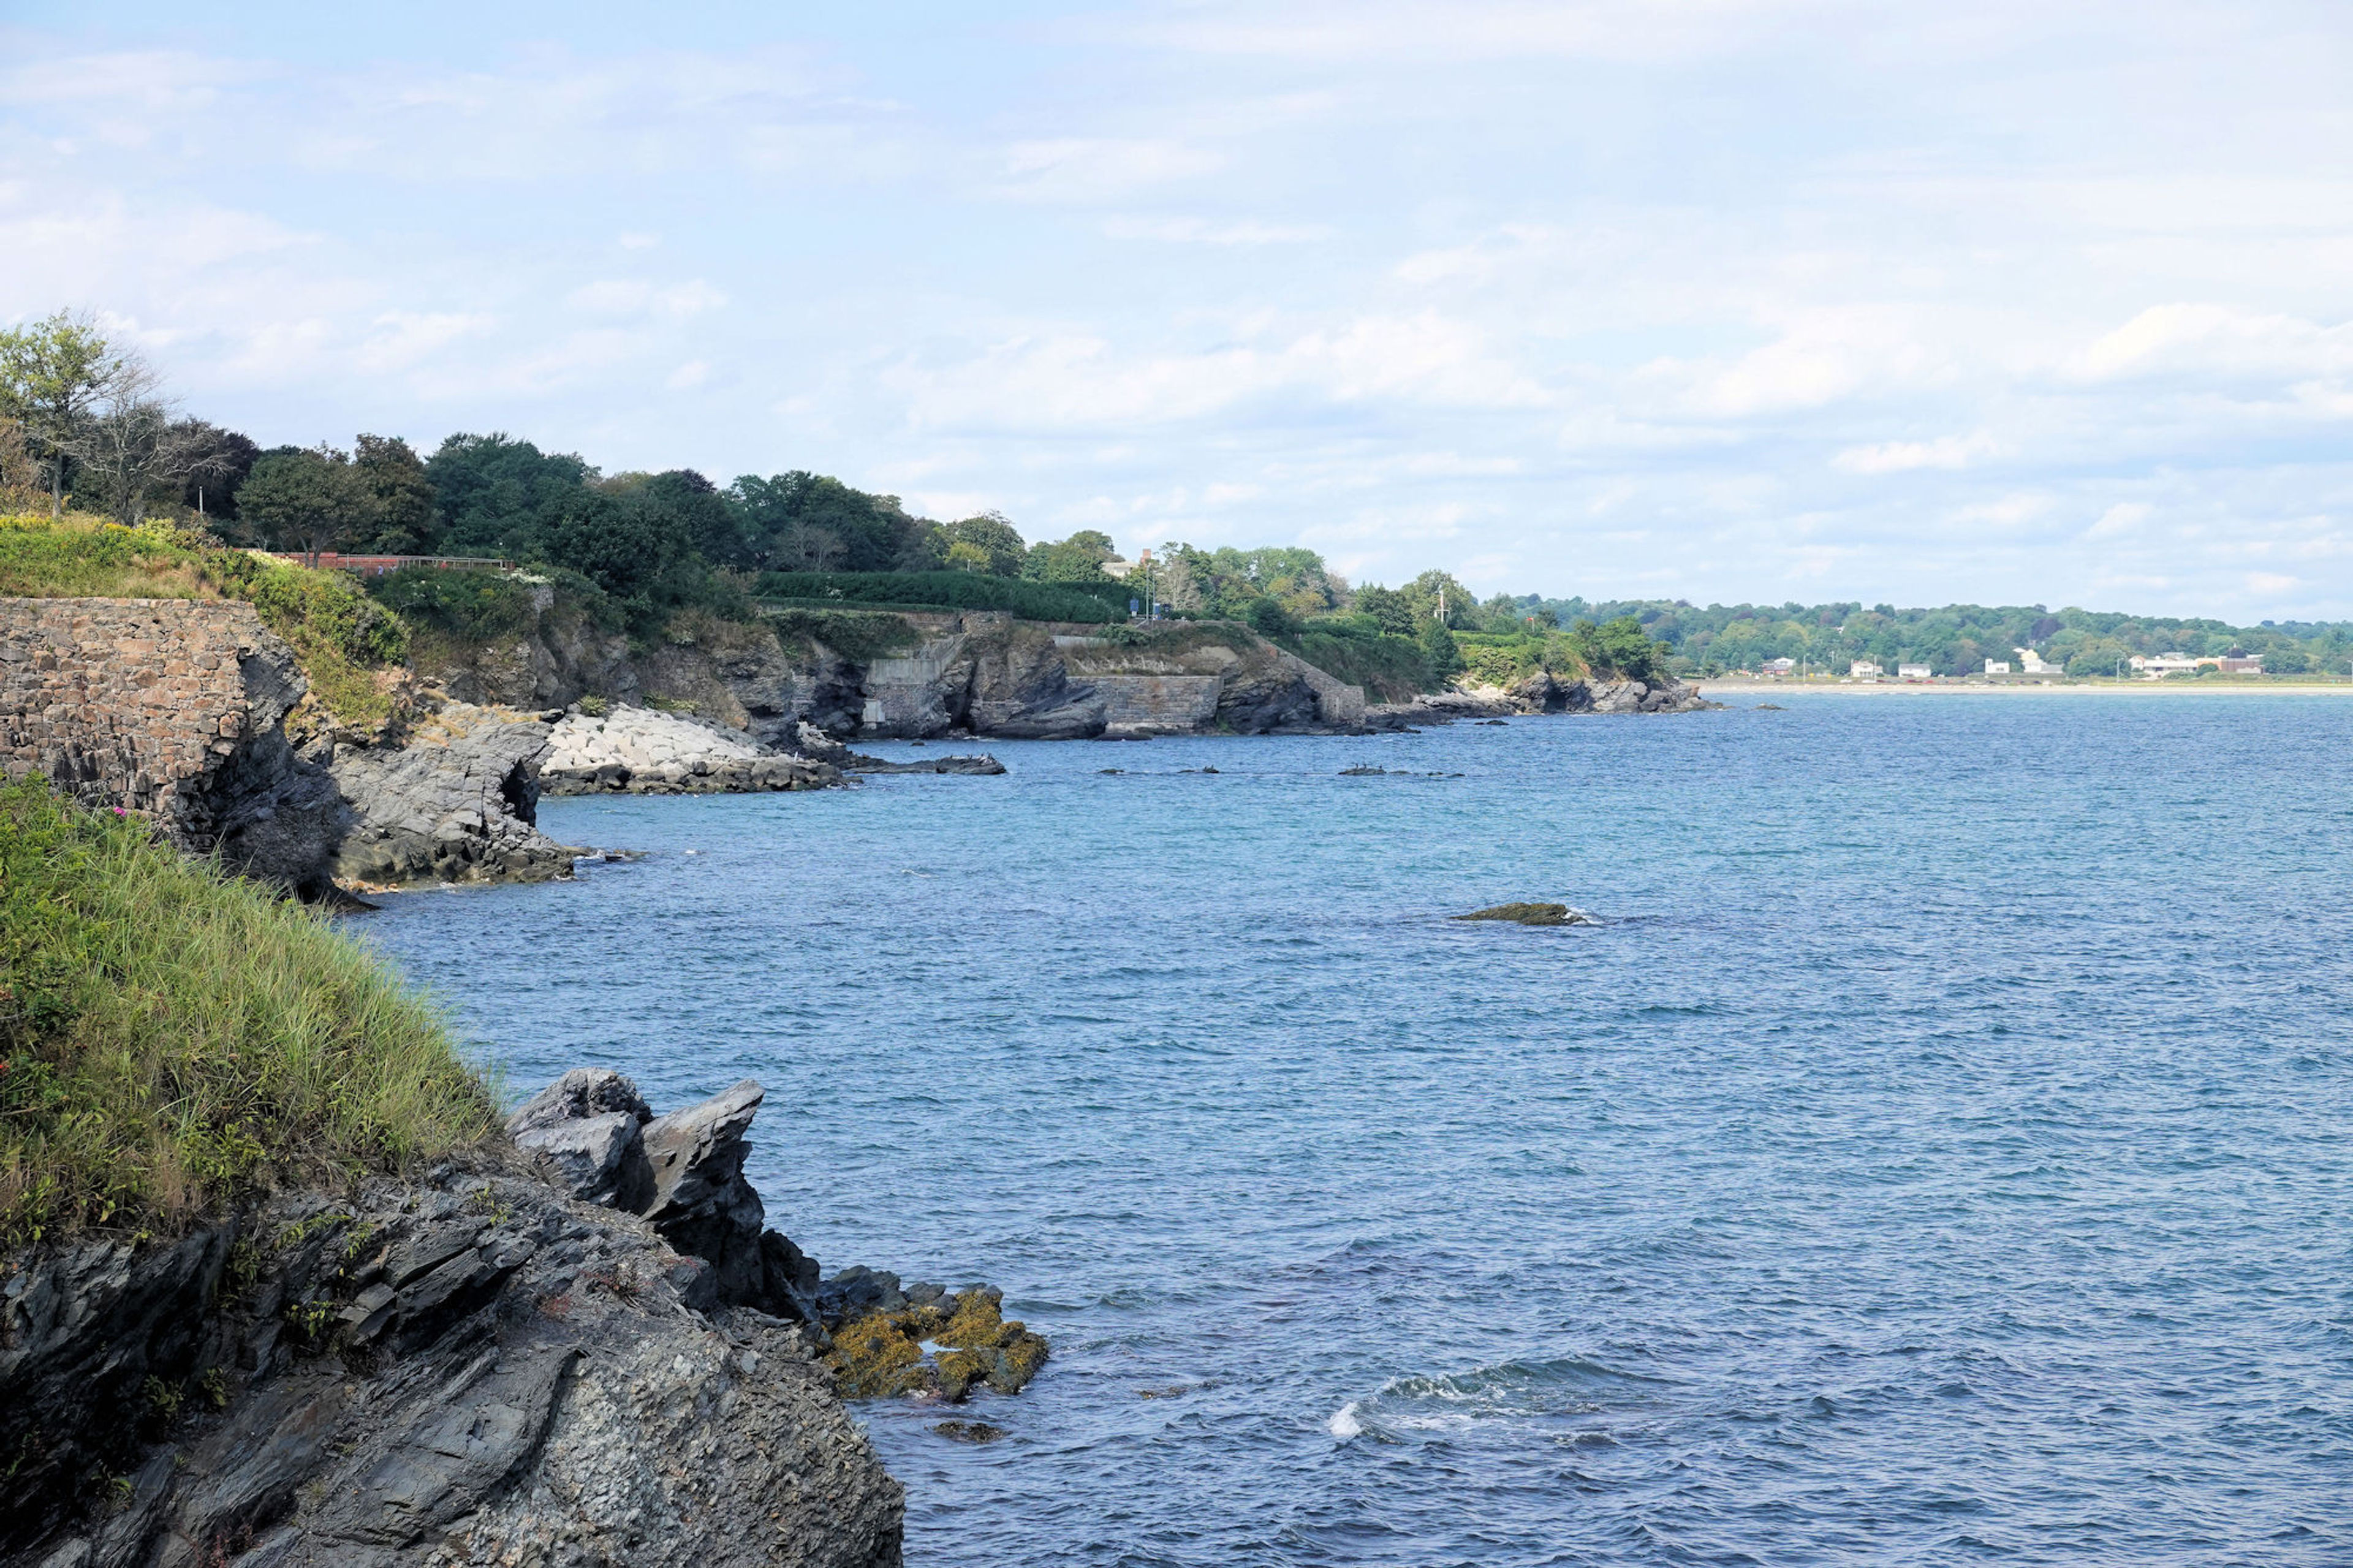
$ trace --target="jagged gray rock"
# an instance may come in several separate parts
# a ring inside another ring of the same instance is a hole
[[[329,734],[303,749],[304,759],[328,773],[352,815],[334,853],[338,878],[375,886],[427,881],[543,880],[569,875],[578,848],[559,844],[537,830],[538,766],[550,743],[549,719],[447,701],[395,736],[375,742]]]
[[[59,1568],[252,1568],[592,1563],[896,1568],[903,1497],[831,1391],[813,1331],[746,1309],[698,1309],[710,1267],[673,1251],[642,1221],[572,1201],[531,1175],[446,1167],[417,1185],[377,1181],[344,1201],[294,1195],[160,1248],[96,1242],[28,1264],[0,1287],[0,1440],[13,1462],[0,1476],[0,1563]]]
[[[510,1117],[507,1131],[516,1145],[540,1160],[544,1172],[581,1198],[645,1217],[672,1247],[710,1265],[709,1278],[699,1286],[713,1300],[818,1324],[813,1296],[818,1270],[788,1238],[765,1227],[765,1205],[742,1172],[751,1147],[745,1139],[765,1091],[749,1079],[698,1104],[654,1118],[630,1079],[605,1069],[574,1069],[524,1103]]]

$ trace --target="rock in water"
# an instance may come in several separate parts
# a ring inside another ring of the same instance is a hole
[[[1458,921],[1504,921],[1531,926],[1558,926],[1599,923],[1585,912],[1559,903],[1514,902],[1450,918]]]

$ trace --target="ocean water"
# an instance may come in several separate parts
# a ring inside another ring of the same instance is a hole
[[[1786,710],[1644,719],[1533,719],[1399,736],[995,745],[1005,778],[892,777],[823,795],[548,802],[543,825],[565,840],[649,851],[565,885],[407,894],[355,924],[454,1006],[466,1035],[519,1093],[581,1063],[624,1069],[666,1109],[752,1075],[769,1088],[751,1169],[776,1223],[831,1268],[858,1262],[952,1284],[989,1279],[1055,1349],[1031,1389],[972,1407],[1010,1436],[978,1448],[932,1435],[942,1410],[903,1402],[860,1409],[907,1490],[911,1564],[2353,1563],[2353,700],[1790,696]],[[1519,898],[1571,902],[1602,923],[1549,930],[1450,922],[1451,913]]]

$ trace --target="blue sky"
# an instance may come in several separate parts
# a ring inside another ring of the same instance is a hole
[[[1447,566],[1479,589],[1738,601],[2038,602],[2254,618],[2353,615],[2353,18],[2344,5],[1985,0],[1967,7],[1790,0],[1159,5],[218,7],[15,2],[0,39],[0,319],[86,305],[146,347],[192,409],[271,443],[501,428],[617,469],[827,470],[943,518],[996,507],[1034,539],[1100,527],[1123,544],[1306,543],[1359,581]]]

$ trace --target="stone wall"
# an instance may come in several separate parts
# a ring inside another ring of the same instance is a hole
[[[1098,675],[1092,676],[1091,682],[1104,698],[1107,729],[1113,733],[1152,731],[1188,731],[1206,729],[1214,722],[1223,683],[1219,675]]]
[[[299,676],[260,655],[268,635],[249,604],[167,600],[48,599],[0,598],[0,766],[12,780],[32,773],[50,779],[90,806],[124,805],[176,826],[194,810],[207,784],[258,721],[265,729],[280,721],[303,689]],[[266,691],[249,691],[250,677]]]

